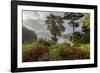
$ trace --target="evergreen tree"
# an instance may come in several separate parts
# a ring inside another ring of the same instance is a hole
[[[50,32],[52,36],[52,40],[57,41],[57,39],[58,41],[57,36],[61,36],[61,32],[64,32],[65,31],[65,27],[63,25],[64,22],[62,17],[53,15],[54,14],[50,14],[50,15],[45,18],[47,18],[45,22],[47,24],[47,28]]]
[[[73,27],[73,34],[75,31],[75,27],[76,29],[79,25],[79,22],[76,21],[78,20],[84,16],[84,14],[82,13],[76,13],[70,12],[66,12],[64,15],[63,19],[70,20],[69,24],[71,24],[69,25]]]

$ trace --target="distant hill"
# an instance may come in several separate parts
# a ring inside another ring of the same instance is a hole
[[[22,39],[23,43],[25,41],[30,41],[34,39],[37,39],[37,36],[34,31],[30,30],[24,26],[22,26]]]

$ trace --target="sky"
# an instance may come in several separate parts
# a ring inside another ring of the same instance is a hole
[[[51,35],[49,31],[48,29],[47,31],[47,25],[45,23],[46,18],[49,14],[53,13],[55,15],[63,17],[64,16],[64,12],[52,12],[48,11],[50,12],[44,11],[37,11],[31,10],[33,11],[24,10],[23,13],[23,26],[27,27],[28,29],[32,30],[36,33],[38,38],[40,38],[51,39]],[[69,20],[64,20],[64,23],[63,24],[65,28],[65,31],[61,34],[66,34],[74,32],[72,30],[72,27],[69,26],[68,21]],[[76,27],[76,31],[81,31],[81,26],[77,28]]]

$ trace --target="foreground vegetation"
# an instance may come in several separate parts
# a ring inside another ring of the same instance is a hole
[[[90,45],[88,44],[80,44],[72,46],[69,45],[71,44],[65,43],[60,44],[53,42],[55,41],[49,40],[51,41],[41,40],[43,39],[39,39],[37,40],[36,40],[32,42],[28,43],[30,42],[26,42],[24,43],[22,49],[23,47],[23,51],[22,55],[23,53],[22,58],[23,62],[27,62],[38,61],[54,61],[58,60],[56,61],[61,60],[70,60],[85,59],[89,59],[90,57],[90,51],[89,53],[90,49]]]

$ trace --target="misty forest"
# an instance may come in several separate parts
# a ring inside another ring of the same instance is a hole
[[[22,34],[22,61],[25,62],[49,61],[53,61],[68,60],[75,60],[90,59],[90,15],[89,13],[85,13],[65,12],[55,12],[37,11],[33,11],[35,10],[30,11],[26,10],[27,11],[23,11],[23,15]]]

